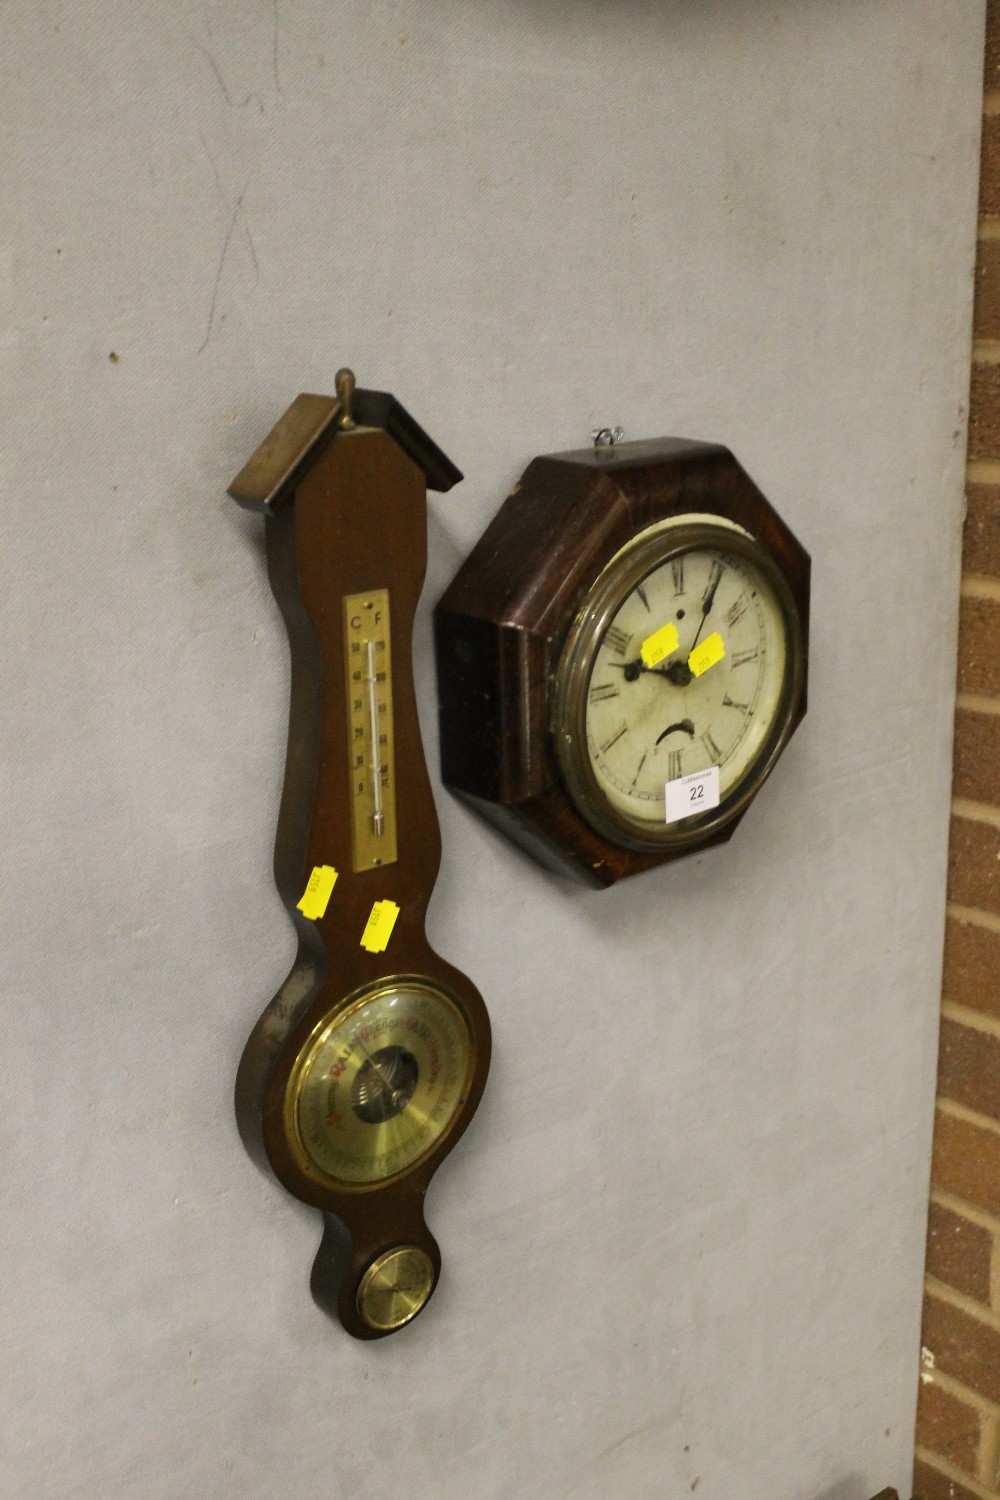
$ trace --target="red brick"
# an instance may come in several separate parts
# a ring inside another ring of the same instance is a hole
[[[986,24],[986,39],[984,92],[992,92],[1000,89],[1000,0],[988,0]]]
[[[980,169],[980,212],[984,214],[993,214],[1000,213],[1000,116],[986,116],[983,120],[983,130]]]
[[[936,1203],[931,1203],[929,1211],[926,1262],[926,1271],[929,1276],[984,1304],[989,1304],[991,1261],[993,1249],[993,1237],[989,1230]]]
[[[942,1020],[939,1059],[938,1096],[956,1102],[978,1113],[1000,1122],[1000,1039],[980,1030],[949,1018]]]
[[[934,1140],[932,1181],[937,1188],[993,1215],[1000,1216],[1000,1134],[938,1110]]]
[[[974,363],[971,372],[969,407],[969,431],[968,454],[970,459],[987,459],[1000,457],[1000,365],[985,363]]]
[[[913,1477],[914,1491],[914,1500],[979,1500],[979,1496],[959,1483],[951,1480],[939,1470],[919,1458],[915,1464]]]
[[[963,544],[963,570],[970,574],[1000,578],[1000,485],[971,483],[967,487],[967,506]],[[995,244],[1000,253],[1000,240]]]
[[[934,1452],[972,1475],[977,1472],[981,1430],[980,1415],[976,1408],[932,1383],[920,1384],[917,1413],[916,1441],[918,1445]]]
[[[956,815],[951,820],[949,854],[948,897],[953,903],[1000,915],[1000,830],[987,823]]]
[[[944,954],[943,985],[944,999],[987,1014],[1000,1017],[1000,933],[950,916],[946,923]]]
[[[948,896],[951,901],[959,905],[982,909],[1000,915],[1000,830],[987,824],[956,816],[952,818],[949,850]]]
[[[994,805],[1000,804],[1000,715],[958,709],[955,720],[953,789],[956,796]]]
[[[982,340],[994,340],[1000,338],[1000,241],[982,240],[978,243],[975,284],[974,325],[975,338]]]
[[[1000,603],[987,599],[964,597],[961,601],[958,652],[958,683],[960,691],[1000,697]]]
[[[950,1375],[968,1388],[994,1402],[1000,1401],[1000,1332],[962,1310],[944,1302],[931,1294],[926,1294],[924,1302],[921,1344],[934,1356],[934,1370]]]

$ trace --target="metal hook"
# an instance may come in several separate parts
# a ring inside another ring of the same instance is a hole
[[[624,437],[624,430],[620,425],[592,430],[590,434],[591,440],[595,448],[606,447],[612,447],[618,444]]]

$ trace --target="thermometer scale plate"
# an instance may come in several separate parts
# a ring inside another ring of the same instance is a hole
[[[389,591],[381,589],[343,597],[348,749],[351,769],[351,802],[354,873],[396,863],[397,851]]]

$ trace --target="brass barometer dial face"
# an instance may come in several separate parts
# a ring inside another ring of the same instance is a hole
[[[571,793],[584,817],[608,837],[654,847],[699,837],[739,813],[767,775],[787,737],[799,689],[801,652],[797,617],[784,581],[767,554],[736,526],[694,516],[679,524],[649,528],[612,559],[595,583],[566,640],[558,669],[555,724],[557,754]],[[693,782],[691,811],[679,816],[675,798],[668,801],[667,785],[710,772],[709,796]]]
[[[365,992],[317,1026],[296,1060],[286,1092],[286,1128],[304,1165],[341,1190],[379,1186],[414,1166],[448,1131],[467,1096],[472,1074],[474,1054],[468,1023],[454,999],[425,980],[403,978],[385,981]]]

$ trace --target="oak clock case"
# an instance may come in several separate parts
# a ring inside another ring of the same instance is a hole
[[[729,839],[779,758],[806,710],[810,558],[727,448],[669,437],[534,459],[441,599],[435,615],[443,781],[542,863],[598,886]]]
[[[438,1281],[441,1253],[424,1220],[423,1201],[430,1178],[468,1125],[482,1094],[489,1066],[490,1028],[484,1002],[470,979],[435,953],[425,937],[425,915],[440,861],[440,836],[419,732],[411,666],[411,630],[426,566],[426,489],[448,490],[462,475],[390,395],[356,388],[350,371],[341,371],[335,397],[299,395],[229,488],[240,504],[264,512],[269,577],[289,632],[292,674],[288,748],[275,851],[275,882],[299,934],[293,969],[247,1042],[237,1077],[236,1108],[240,1132],[251,1155],[297,1198],[322,1210],[325,1229],[310,1281],[314,1299],[358,1339],[381,1338],[408,1324],[426,1305]]]

